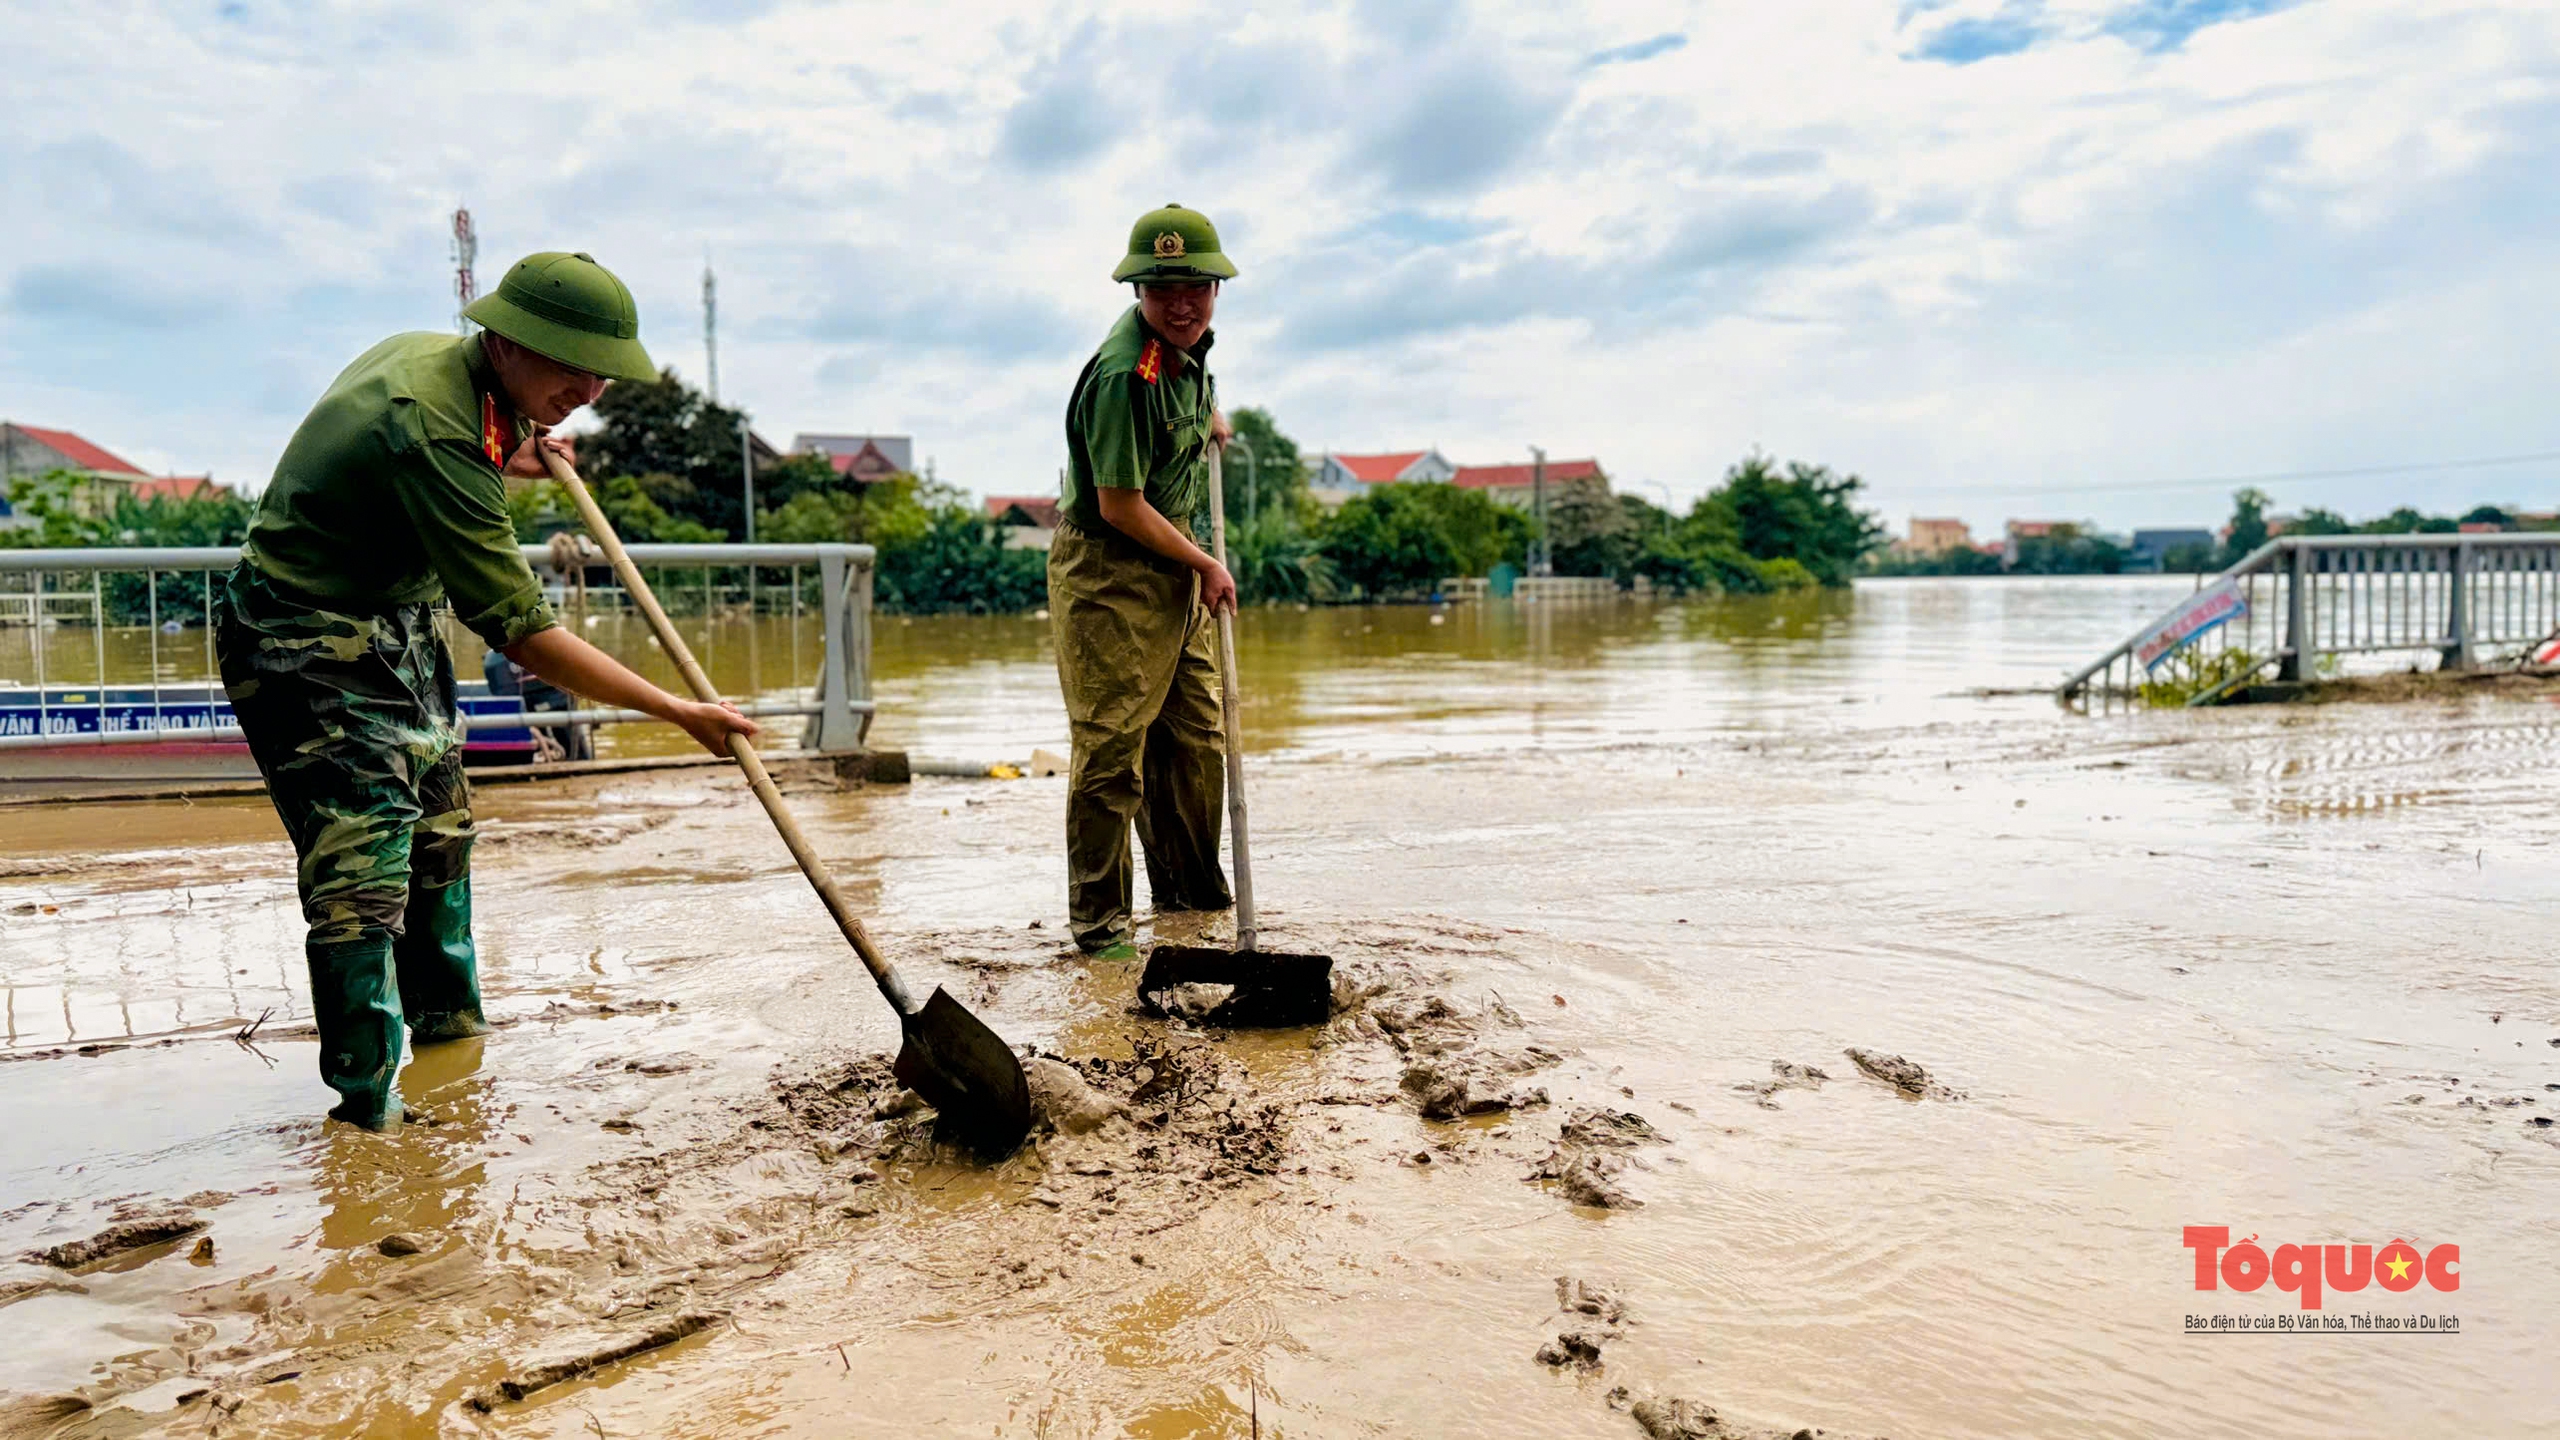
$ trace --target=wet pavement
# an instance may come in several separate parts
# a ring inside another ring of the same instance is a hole
[[[1061,953],[1060,779],[797,791],[822,851],[916,984],[946,984],[1011,1038],[1073,1061],[1133,1115],[982,1171],[939,1152],[869,1069],[896,1029],[733,776],[703,770],[486,790],[480,933],[497,1034],[412,1060],[402,1090],[425,1122],[385,1139],[320,1124],[285,847],[259,800],[0,811],[1,1255],[90,1235],[127,1209],[193,1199],[206,1232],[80,1273],[0,1264],[0,1281],[68,1281],[1,1304],[0,1434],[1196,1435],[1645,1434],[1624,1404],[1645,1395],[1705,1400],[1733,1424],[1909,1436],[2549,1434],[2560,1144],[2560,986],[2547,963],[2560,711],[2515,697],[2082,717],[2028,692],[2127,634],[2187,581],[1863,583],[1855,593],[1692,606],[1256,612],[1243,630],[1258,876],[1274,948],[1325,951],[1374,986],[1325,1032],[1207,1038],[1126,1013],[1134,973]],[[1028,619],[881,621],[878,741],[920,753],[1004,758],[1065,746],[1042,624]],[[2294,1294],[2194,1290],[2189,1224],[2279,1243],[2459,1244],[2461,1289],[2328,1294],[2321,1315],[2455,1316],[2457,1332],[2186,1331],[2187,1315],[2304,1316]],[[1467,1065],[1548,1103],[1432,1121],[1401,1080],[1420,1058]],[[690,1315],[704,1326],[629,1360],[505,1399],[541,1361]],[[1615,1324],[1559,1310],[1557,1276],[1603,1281],[1625,1301]],[[1849,1047],[1917,1061],[1940,1089],[1915,1095],[1860,1071]],[[1533,1358],[1567,1329],[1601,1336],[1596,1370]],[[1576,1162],[1635,1206],[1578,1204]],[[1594,1108],[1640,1116],[1651,1134],[1621,1145]],[[70,1394],[93,1407],[44,1421],[32,1398]]]

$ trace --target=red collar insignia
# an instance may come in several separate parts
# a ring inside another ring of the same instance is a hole
[[[508,450],[498,417],[493,395],[483,393],[482,442],[484,453],[492,465],[503,470],[507,460]]]
[[[1149,338],[1142,349],[1136,368],[1137,375],[1151,385],[1159,382],[1163,368],[1164,347],[1158,339]]]

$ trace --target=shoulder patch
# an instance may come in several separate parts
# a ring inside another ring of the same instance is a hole
[[[1150,385],[1159,383],[1163,367],[1163,348],[1160,340],[1149,338],[1142,349],[1134,372]]]
[[[492,465],[502,470],[506,463],[508,451],[499,421],[492,394],[482,393],[481,439],[483,452]]]

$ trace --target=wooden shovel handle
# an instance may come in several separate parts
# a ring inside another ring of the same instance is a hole
[[[1230,817],[1237,951],[1253,951],[1256,947],[1256,918],[1252,885],[1247,812],[1241,755],[1240,702],[1234,631],[1234,605],[1217,615],[1227,789]],[[1222,447],[1213,444],[1210,450],[1209,494],[1214,557],[1222,568],[1229,563],[1223,500]]]
[[[729,749],[795,861],[884,994],[903,1019],[917,1011],[905,984],[878,950],[782,798],[749,737],[734,732],[728,736]],[[721,698],[666,615],[574,467],[547,446],[536,446],[552,476],[568,490],[588,531],[602,547],[622,585],[645,616],[662,649],[669,656],[698,700],[719,704]]]

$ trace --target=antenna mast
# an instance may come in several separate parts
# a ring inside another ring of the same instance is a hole
[[[457,300],[456,322],[458,331],[466,335],[470,333],[471,323],[463,314],[477,297],[473,266],[477,250],[476,232],[468,209],[458,206],[452,217],[452,257],[456,265],[454,287]]]
[[[707,389],[709,400],[715,405],[719,399],[716,342],[716,312],[715,279],[707,253],[702,282],[702,300]]]

